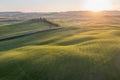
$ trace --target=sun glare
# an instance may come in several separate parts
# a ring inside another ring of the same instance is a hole
[[[105,10],[110,10],[111,7],[110,0],[109,1],[107,0],[87,0],[85,7],[86,10],[97,12]]]

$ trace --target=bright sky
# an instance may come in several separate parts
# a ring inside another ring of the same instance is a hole
[[[5,11],[16,11],[31,12],[37,12],[35,11],[40,12],[49,12],[64,11],[70,11],[87,10],[90,6],[90,5],[88,2],[91,0],[1,0],[0,3],[0,12]],[[110,6],[109,10],[120,10],[120,0],[108,0],[111,6]],[[92,3],[93,7],[95,5],[93,4],[97,4],[96,3]],[[89,5],[86,9],[85,5],[88,5]],[[92,0],[92,2],[96,1],[94,0]]]

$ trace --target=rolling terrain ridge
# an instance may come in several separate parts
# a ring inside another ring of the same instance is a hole
[[[46,32],[38,33],[31,35],[15,39],[0,42],[0,80],[119,80],[120,78],[120,27],[119,25],[115,26],[107,25],[101,25],[94,27],[96,26],[74,27],[65,27],[59,30],[57,30]],[[19,31],[29,31],[29,28],[30,28],[37,30],[39,29],[50,28],[46,26],[48,24],[44,24],[38,25],[41,23],[30,22],[26,22],[28,23],[23,23],[15,24],[16,26],[12,27],[8,25],[9,26],[4,27],[2,31],[9,29],[8,31],[0,33],[2,37],[11,35],[15,34],[19,34]],[[30,26],[32,27],[27,28],[23,27],[24,28],[18,29],[19,25],[22,26],[22,25],[26,26]],[[15,31],[12,31],[13,27]]]

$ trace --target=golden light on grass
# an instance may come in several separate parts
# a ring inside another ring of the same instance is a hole
[[[109,1],[107,0],[87,0],[86,2],[85,9],[90,11],[97,12],[106,10],[110,10],[112,6],[111,7],[110,0]]]

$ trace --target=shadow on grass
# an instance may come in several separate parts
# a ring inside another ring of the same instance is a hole
[[[51,53],[40,52],[43,50],[39,50],[41,51],[36,53],[30,53],[28,56],[27,53],[25,53],[18,55],[19,56],[24,55],[24,57],[27,56],[27,57],[22,59],[15,57],[7,58],[3,60],[5,61],[0,62],[0,79],[9,80],[75,80],[86,80],[91,76],[94,76],[89,73],[93,67],[94,63],[95,62],[91,59],[86,57],[80,57],[82,56],[72,54],[72,52],[68,51],[68,52],[64,50],[58,50],[54,51],[54,49],[46,49],[51,51],[49,52]],[[92,77],[93,78],[91,80],[95,79]],[[44,50],[46,50],[45,48]]]

